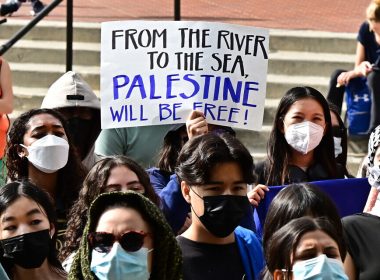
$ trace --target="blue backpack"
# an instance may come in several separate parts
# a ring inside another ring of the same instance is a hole
[[[369,89],[367,85],[367,79],[363,76],[350,80],[350,81],[346,87],[346,94],[347,112],[346,114],[348,126],[348,131],[350,135],[364,135],[368,134],[369,127],[371,114],[371,94]]]

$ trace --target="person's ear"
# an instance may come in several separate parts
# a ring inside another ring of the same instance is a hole
[[[50,223],[50,227],[49,234],[52,239],[55,233],[55,227],[53,223]]]
[[[282,270],[278,269],[276,269],[273,274],[273,279],[276,280],[286,280],[286,278],[285,274]]]
[[[183,196],[187,203],[191,204],[190,188],[185,181],[181,181],[181,191]]]
[[[26,148],[20,145],[17,145],[16,148],[17,153],[20,158],[23,158],[29,155],[29,154]]]

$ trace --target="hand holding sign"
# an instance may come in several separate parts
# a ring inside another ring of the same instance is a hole
[[[186,127],[189,140],[190,139],[196,136],[208,133],[208,125],[205,117],[203,113],[199,111],[192,111],[189,116],[186,122]]]

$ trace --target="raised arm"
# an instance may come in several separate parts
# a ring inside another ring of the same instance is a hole
[[[2,93],[2,97],[0,99],[0,113],[7,114],[8,114],[12,113],[13,109],[13,97],[12,78],[11,71],[8,62],[1,58],[2,62],[0,72],[0,85]]]

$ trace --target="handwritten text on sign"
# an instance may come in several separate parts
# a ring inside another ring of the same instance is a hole
[[[101,42],[101,76],[102,128],[109,128],[178,123],[185,122],[191,110],[203,111],[209,123],[256,130],[260,130],[262,125],[266,87],[266,78],[268,63],[269,37],[267,30],[257,28],[219,23],[199,22],[174,22],[121,21],[102,23]]]

